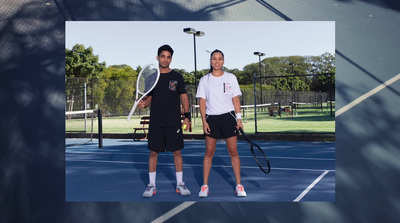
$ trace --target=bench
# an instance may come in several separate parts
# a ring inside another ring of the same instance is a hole
[[[133,138],[134,141],[138,141],[147,139],[147,133],[149,129],[148,124],[149,126],[150,120],[150,116],[145,116],[141,117],[140,125],[141,123],[142,127],[136,127],[132,129],[134,129]],[[138,130],[143,131],[145,135],[145,137],[140,139],[136,139],[136,133]]]

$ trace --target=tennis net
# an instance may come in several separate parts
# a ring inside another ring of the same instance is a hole
[[[66,147],[85,144],[90,143],[94,143],[94,131],[97,126],[97,134],[96,134],[100,149],[102,146],[102,122],[101,109],[97,110],[90,110],[74,111],[66,112],[65,119],[65,129]]]

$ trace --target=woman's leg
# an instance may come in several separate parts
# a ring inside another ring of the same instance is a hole
[[[231,158],[231,162],[235,177],[236,183],[236,185],[241,184],[240,162],[240,160],[237,149],[237,136],[234,136],[227,139],[226,140],[228,151]]]
[[[208,185],[208,181],[211,168],[212,164],[212,161],[214,153],[215,153],[217,140],[208,136],[205,137],[206,141],[206,148],[205,155],[203,161],[203,185]]]

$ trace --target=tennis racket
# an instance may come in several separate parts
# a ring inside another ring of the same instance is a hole
[[[131,121],[130,120],[139,102],[150,92],[151,92],[156,85],[158,81],[160,74],[159,67],[153,64],[148,64],[141,70],[138,76],[136,86],[136,100],[128,116],[127,121]],[[141,97],[139,99],[139,95],[140,93]]]
[[[266,174],[268,174],[270,171],[270,164],[268,159],[263,150],[256,144],[250,140],[244,132],[242,128],[239,128],[239,130],[242,135],[248,143],[250,147],[252,154],[257,164],[262,171]]]

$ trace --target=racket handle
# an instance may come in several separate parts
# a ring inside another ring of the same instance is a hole
[[[129,122],[130,121],[133,114],[138,104],[138,101],[136,101],[131,110],[128,116],[127,121]]]

